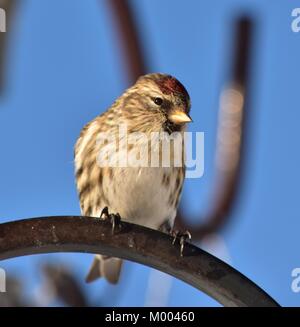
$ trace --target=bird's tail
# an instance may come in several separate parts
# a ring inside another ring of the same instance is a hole
[[[122,266],[122,260],[118,258],[111,257],[100,255],[95,255],[95,256],[89,271],[86,277],[86,282],[89,283],[101,277],[105,277],[107,281],[113,284],[117,283],[119,279]]]

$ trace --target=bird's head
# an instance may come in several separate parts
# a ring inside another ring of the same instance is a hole
[[[135,112],[139,112],[138,116],[143,117],[149,124],[151,119],[154,125],[156,123],[161,123],[163,128],[169,133],[182,130],[186,124],[192,121],[191,117],[189,116],[190,108],[191,107],[189,94],[183,85],[174,77],[166,74],[154,73],[156,74],[148,74],[140,77],[127,95],[127,99],[125,107],[134,108]]]

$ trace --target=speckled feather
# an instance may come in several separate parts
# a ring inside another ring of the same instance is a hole
[[[107,132],[117,136],[120,124],[127,124],[128,134],[135,132],[142,132],[148,135],[152,132],[160,132],[165,131],[164,125],[166,118],[167,105],[182,103],[188,112],[190,106],[188,94],[184,87],[175,79],[169,75],[157,74],[149,74],[140,78],[134,86],[130,88],[105,112],[86,125],[82,130],[75,146],[75,164],[76,180],[82,214],[88,216],[99,217],[102,210],[106,205],[111,213],[120,213],[123,220],[143,225],[150,228],[167,230],[173,226],[180,197],[185,173],[184,165],[180,167],[138,167],[99,167],[97,159],[101,146],[97,140],[97,135],[101,132]],[[121,264],[120,259],[111,259],[97,256],[86,280],[91,281],[103,275],[113,284],[118,281]],[[162,110],[151,106],[150,97],[163,96],[165,100],[166,109]],[[141,139],[136,145],[127,147],[127,151],[133,151],[135,146],[144,147],[149,145]],[[184,132],[184,126],[174,126],[174,131]]]

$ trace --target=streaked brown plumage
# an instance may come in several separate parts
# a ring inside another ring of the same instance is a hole
[[[129,137],[137,132],[141,132],[148,136],[153,132],[164,132],[171,137],[170,142],[173,146],[177,136],[173,132],[182,135],[185,129],[185,123],[189,122],[190,98],[182,84],[172,76],[163,74],[149,74],[139,78],[137,82],[120,97],[115,102],[108,110],[87,124],[82,130],[75,146],[75,165],[77,186],[82,214],[88,216],[100,217],[102,209],[107,206],[111,213],[120,213],[123,220],[166,231],[172,228],[174,222],[183,184],[185,171],[184,164],[180,167],[175,166],[173,161],[169,167],[163,167],[160,159],[157,167],[101,167],[98,163],[98,156],[102,146],[97,140],[99,133],[106,132],[114,136],[119,136],[119,126],[126,124]],[[118,282],[122,261],[119,259],[97,255],[86,280],[91,281],[103,275],[109,282],[114,283]],[[139,137],[137,143],[127,144],[127,152],[145,149],[150,156],[149,142]],[[158,147],[159,155],[163,151],[161,141],[157,140],[154,144]],[[170,153],[171,159],[176,155],[176,145]],[[180,148],[181,162],[183,162],[184,150]],[[116,146],[120,150],[121,144]],[[175,135],[174,141],[171,136]]]

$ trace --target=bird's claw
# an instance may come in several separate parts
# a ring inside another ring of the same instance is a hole
[[[112,214],[108,217],[110,217],[110,221],[112,225],[112,233],[113,235],[116,227],[120,227],[121,223],[121,217],[119,213],[115,214]]]
[[[109,218],[109,213],[108,208],[107,206],[103,208],[100,215],[100,219],[104,219],[105,220]]]
[[[186,242],[187,238],[189,240],[191,240],[191,233],[189,231],[181,232],[176,230],[172,230],[171,232],[171,236],[173,236],[173,239],[172,244],[174,245],[177,239],[179,240],[180,250],[180,255],[182,258],[183,254],[184,246]]]
[[[108,210],[108,207],[104,207],[100,215],[100,218],[105,220],[109,220],[112,226],[112,234],[114,234],[116,227],[121,227],[121,217],[119,213],[114,214],[110,214]]]

